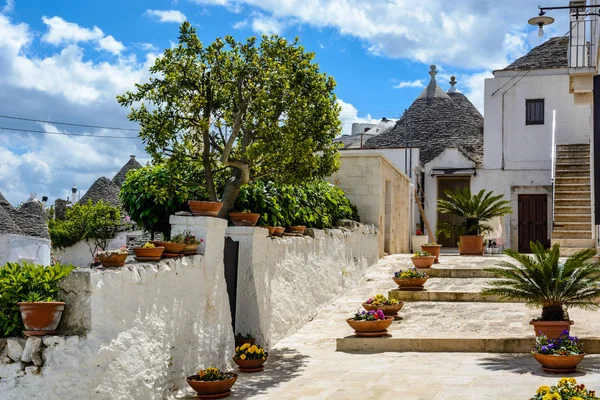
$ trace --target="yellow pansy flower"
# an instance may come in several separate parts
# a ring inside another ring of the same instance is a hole
[[[540,386],[537,391],[537,394],[539,394],[543,395],[550,392],[550,387],[545,385],[541,386]]]
[[[246,359],[246,355],[244,354],[243,353],[240,357],[241,360],[245,360]]]
[[[249,348],[250,346],[250,344],[248,343],[243,344],[240,348],[241,350],[245,350]]]

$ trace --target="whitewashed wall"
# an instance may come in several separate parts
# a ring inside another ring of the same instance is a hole
[[[45,363],[40,373],[26,373],[16,363],[0,367],[0,398],[4,400],[21,400],[42,397],[51,400],[78,399],[151,399],[162,400],[173,392],[188,387],[184,379],[202,367],[216,366],[221,368],[230,366],[234,345],[230,311],[223,270],[223,240],[226,224],[224,220],[213,218],[210,223],[210,236],[204,238],[208,245],[205,254],[156,264],[131,263],[120,269],[84,269],[73,272],[63,283],[67,299],[67,310],[59,327],[60,333],[69,334],[76,333],[83,336],[72,336],[44,350]],[[198,223],[205,221],[209,218],[197,218]]]
[[[89,267],[93,261],[93,257],[90,248],[91,244],[93,250],[94,245],[90,242],[90,246],[86,241],[80,241],[74,245],[63,250],[55,250],[56,257],[62,264],[71,264],[75,266],[85,268]],[[143,231],[123,231],[116,234],[114,238],[109,239],[107,249],[118,249],[127,243],[127,236],[141,235]]]
[[[314,230],[314,238],[306,236],[300,237],[267,238],[266,229],[258,228],[231,227],[227,229],[227,235],[240,243],[238,270],[238,281],[236,323],[236,332],[254,334],[260,343],[270,346],[308,322],[315,314],[319,307],[337,298],[343,290],[354,286],[358,278],[362,276],[368,267],[378,262],[378,239],[373,227],[362,225],[352,230],[346,229]]]
[[[7,262],[18,262],[25,261],[43,265],[50,265],[51,260],[50,251],[50,240],[42,238],[29,236],[10,234],[0,234],[0,265],[3,265]]]

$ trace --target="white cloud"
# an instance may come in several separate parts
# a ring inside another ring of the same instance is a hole
[[[247,20],[241,20],[243,21],[239,21],[235,23],[234,23],[232,27],[235,29],[244,29],[248,27],[249,23],[249,21]]]
[[[266,17],[262,16],[258,16],[253,19],[252,24],[252,28],[254,32],[261,34],[269,35],[273,34],[278,35],[283,31],[284,25],[279,21],[273,18]]]
[[[42,36],[42,41],[55,45],[60,45],[66,43],[75,43],[96,40],[100,39],[104,37],[102,30],[97,27],[90,29],[84,28],[75,23],[68,22],[57,16],[50,18],[43,16],[42,20],[48,27],[48,32]]]
[[[381,120],[372,118],[370,114],[367,113],[365,117],[358,117],[358,111],[353,105],[342,100],[338,98],[337,102],[341,107],[340,116],[339,118],[342,124],[342,134],[351,134],[352,124],[355,123],[370,123],[377,124]]]
[[[3,14],[7,14],[13,11],[15,6],[15,1],[13,0],[6,0],[5,6],[3,7],[1,11]]]
[[[377,1],[347,0],[195,0],[199,4],[221,5],[229,8],[244,5],[252,7],[278,23],[280,32],[285,25],[302,23],[317,28],[333,28],[342,34],[361,39],[372,53],[393,58],[404,58],[428,64],[439,63],[470,70],[495,69],[503,68],[515,54],[520,51],[518,36],[533,29],[527,24],[527,20],[536,10],[534,6],[527,6],[520,0],[507,0],[499,2],[475,0],[464,0],[453,2],[445,0],[431,0],[427,2],[415,2],[403,0],[381,0]],[[558,29],[567,29],[566,17],[556,15]],[[512,32],[506,42],[506,32]]]
[[[410,81],[402,81],[393,87],[396,88],[401,89],[404,88],[422,88],[425,86],[422,80],[420,79],[416,79],[418,80]]]
[[[177,10],[153,10],[149,9],[144,13],[147,15],[161,23],[181,23],[186,21],[187,17],[181,12]]]
[[[158,50],[158,47],[155,45],[151,43],[137,43],[136,46],[143,50],[150,51],[154,52]]]
[[[109,52],[116,55],[120,53],[125,50],[125,46],[120,42],[115,39],[112,35],[108,35],[98,40],[98,44],[100,48]]]

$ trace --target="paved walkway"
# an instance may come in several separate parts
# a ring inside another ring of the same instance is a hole
[[[534,359],[528,354],[452,353],[401,353],[395,352],[373,353],[352,353],[336,352],[336,339],[353,334],[345,320],[360,308],[360,302],[377,293],[386,293],[395,286],[390,277],[394,270],[410,265],[409,256],[394,255],[386,257],[364,277],[356,288],[333,303],[324,307],[314,318],[295,334],[279,342],[272,350],[264,372],[253,374],[240,374],[233,398],[266,399],[332,399],[471,400],[509,400],[530,399],[539,385],[554,383],[561,377],[544,373]],[[538,312],[518,303],[485,303],[409,302],[400,312],[401,320],[395,322],[390,330],[393,336],[425,338],[457,337],[530,335],[533,343],[533,332],[527,322]],[[589,388],[600,390],[600,356],[586,356],[575,377]],[[600,314],[574,310],[570,316],[577,321],[572,330],[573,334],[591,334],[600,331]],[[476,257],[442,256],[439,268],[480,268],[502,257]],[[583,324],[587,317],[592,322]],[[453,278],[449,283],[455,285]]]

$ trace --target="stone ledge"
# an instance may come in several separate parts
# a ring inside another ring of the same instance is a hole
[[[519,301],[502,299],[496,296],[483,296],[480,292],[464,291],[428,291],[427,289],[420,291],[411,291],[396,289],[388,291],[388,297],[401,301],[418,301],[429,302],[433,301],[438,302],[467,302],[490,303],[524,303],[523,301]]]

